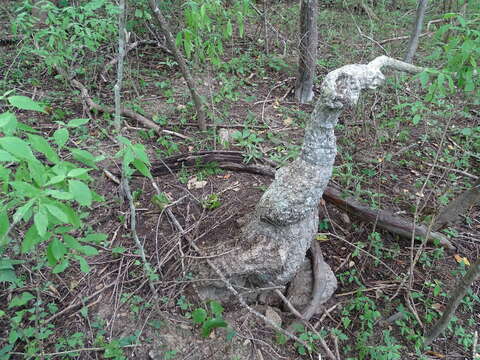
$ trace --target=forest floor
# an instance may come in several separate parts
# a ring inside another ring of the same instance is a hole
[[[151,290],[138,248],[131,236],[128,203],[121,202],[117,184],[104,170],[119,176],[122,161],[114,155],[120,150],[112,131],[112,116],[88,110],[77,91],[55,77],[23,43],[0,43],[0,96],[10,90],[48,105],[48,114],[18,111],[17,118],[50,138],[60,124],[76,118],[89,118],[88,125],[70,130],[69,144],[105,158],[91,172],[93,190],[104,198],[84,213],[85,233],[107,234],[91,240],[97,254],[87,258],[90,271],[85,274],[74,261],[63,273],[54,274],[33,255],[20,254],[18,245],[0,251],[0,255],[24,262],[14,268],[18,283],[0,282],[0,359],[40,358],[85,359],[281,359],[320,358],[315,352],[303,354],[299,344],[283,343],[276,332],[238,304],[222,304],[223,310],[199,300],[194,287],[202,282],[195,272],[195,264],[200,258],[154,199],[157,193],[149,179],[135,175],[130,182],[137,213],[137,231],[148,261],[158,274],[153,281],[158,297]],[[439,317],[457,280],[480,255],[480,206],[472,206],[460,221],[441,230],[456,247],[455,253],[430,244],[424,246],[399,237],[345,213],[323,200],[320,205],[319,239],[325,259],[339,279],[336,293],[309,322],[341,359],[470,359],[480,321],[480,287],[477,281],[460,306],[449,329],[426,350],[421,345],[423,335]],[[151,118],[166,129],[188,137],[187,141],[175,135],[160,136],[125,117],[122,136],[146,146],[154,175],[167,157],[200,151],[239,150],[249,164],[286,164],[298,155],[305,125],[314,105],[298,105],[292,96],[295,83],[298,4],[281,1],[266,6],[271,22],[264,28],[261,18],[253,16],[243,39],[237,38],[225,46],[225,54],[220,66],[192,64],[201,95],[207,99],[212,127],[202,134],[195,126],[194,109],[179,70],[169,55],[151,44],[129,51],[126,62],[123,96],[126,106]],[[331,184],[373,209],[388,209],[397,215],[426,224],[451,200],[470,187],[480,175],[480,108],[460,93],[445,98],[452,106],[449,118],[427,107],[415,113],[425,93],[416,79],[392,74],[383,88],[364,95],[358,106],[343,113],[337,130],[338,152]],[[166,204],[191,239],[207,250],[217,243],[233,240],[240,230],[242,217],[250,213],[272,179],[268,176],[221,169],[216,163],[181,167],[154,177]],[[382,54],[402,59],[407,40],[380,41],[409,34],[414,4],[399,2],[403,6],[393,9],[374,8],[375,17],[359,9],[338,4],[322,5],[319,16],[320,41],[317,84],[328,71],[349,63],[365,63]],[[99,75],[113,54],[107,46],[91,58],[86,68],[77,76],[97,102],[112,105],[115,70],[107,72],[104,80]],[[272,294],[252,307],[287,326],[296,318]],[[200,326],[192,322],[192,313],[201,308],[224,319],[228,327],[215,330],[203,339]],[[14,320],[20,310],[8,304],[24,292],[32,293],[38,300],[28,308],[31,314],[44,311],[43,321]],[[415,64],[434,67],[426,57],[436,47],[432,35],[422,37]],[[304,340],[312,342],[323,358],[327,358],[313,331],[299,327],[294,331]],[[0,39],[9,32],[14,2],[6,2],[12,7],[1,12]],[[428,20],[441,19],[441,10],[433,7]],[[411,258],[420,256],[412,274]],[[15,229],[16,237],[22,238],[25,228]],[[0,115],[8,106],[0,102]],[[413,120],[417,113],[423,114],[420,121]],[[40,244],[38,254],[46,251]]]

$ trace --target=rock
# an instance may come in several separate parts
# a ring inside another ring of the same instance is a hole
[[[313,290],[313,274],[310,260],[306,259],[298,272],[291,282],[287,292],[287,298],[290,302],[298,311],[303,312],[310,303],[313,296],[312,292]],[[337,288],[337,281],[333,272],[330,267],[326,262],[322,261],[321,264],[321,273],[323,277],[323,287],[322,285],[323,292],[320,304],[322,304],[329,300]],[[290,310],[286,309],[284,310],[288,311]]]
[[[282,319],[278,312],[273,308],[269,306],[267,306],[265,312],[265,317],[275,324],[279,326],[280,328],[282,325]],[[269,324],[268,327],[271,327]]]

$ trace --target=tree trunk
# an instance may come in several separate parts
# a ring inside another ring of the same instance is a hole
[[[428,0],[419,0],[419,1],[416,13],[416,17],[414,27],[407,47],[407,51],[404,60],[406,62],[411,63],[416,52],[418,45],[419,39],[423,25],[426,10],[428,2]]]
[[[165,35],[167,44],[170,50],[173,54],[179,66],[183,76],[191,93],[192,98],[194,102],[197,113],[197,119],[200,130],[205,131],[206,129],[206,117],[203,106],[203,102],[196,89],[195,83],[188,68],[185,60],[179,49],[177,47],[168,23],[158,6],[156,0],[149,0],[150,7],[154,14],[159,24],[161,30]]]
[[[317,55],[318,39],[317,18],[318,0],[302,0],[301,4],[300,19],[300,34],[299,57],[299,64],[298,75],[296,83],[295,96],[300,103],[307,103],[313,99],[313,83],[315,75],[315,71]]]
[[[442,316],[438,321],[432,328],[425,336],[424,341],[425,344],[428,345],[439,335],[443,332],[448,325],[456,309],[472,284],[480,275],[480,258],[471,266],[463,278],[459,282],[456,287],[452,292],[450,299]]]
[[[299,158],[276,172],[274,181],[262,196],[254,212],[248,219],[235,243],[236,247],[232,250],[228,244],[219,244],[211,261],[230,279],[235,286],[247,287],[251,286],[255,287],[284,285],[290,281],[304,261],[306,253],[318,229],[318,204],[330,178],[336,154],[336,141],[334,129],[343,108],[355,105],[363,89],[374,89],[383,83],[385,78],[381,71],[383,67],[419,74],[423,69],[382,55],[366,65],[348,65],[330,72],[323,81],[319,98],[305,131],[304,143]],[[211,283],[196,289],[200,296],[206,298],[229,298],[222,284]],[[211,278],[212,274],[207,271],[199,271],[200,278]],[[326,284],[327,288],[336,289],[330,284]]]

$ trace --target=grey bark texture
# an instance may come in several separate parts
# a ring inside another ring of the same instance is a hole
[[[299,61],[298,74],[296,83],[295,96],[300,103],[309,103],[313,98],[313,86],[317,56],[318,40],[317,18],[318,12],[318,0],[301,0],[300,23],[300,33],[299,56]]]
[[[480,257],[469,269],[463,278],[459,282],[451,294],[450,299],[441,317],[438,321],[425,335],[424,342],[427,345],[431,344],[435,339],[439,335],[443,332],[448,325],[458,306],[472,284],[480,275]]]
[[[443,208],[436,220],[433,229],[437,230],[445,226],[456,222],[460,220],[460,216],[466,213],[468,209],[480,202],[480,180],[477,181],[472,188],[467,190],[462,193],[456,198],[451,201],[445,208]]]
[[[414,27],[407,47],[407,51],[405,56],[404,61],[408,63],[411,63],[418,47],[419,40],[423,25],[426,10],[428,2],[428,0],[419,0],[419,1],[416,13],[416,17]]]
[[[235,248],[219,247],[215,252],[220,255],[212,260],[231,282],[234,286],[247,287],[263,287],[285,285],[293,278],[303,262],[307,251],[318,230],[318,204],[331,176],[336,153],[336,143],[334,128],[343,109],[356,104],[362,89],[374,89],[383,83],[385,78],[381,71],[382,67],[389,67],[397,70],[418,73],[424,69],[383,56],[381,56],[366,65],[347,65],[329,73],[323,81],[319,98],[305,131],[304,143],[299,158],[276,172],[274,181],[262,196],[254,212],[247,221],[235,243]],[[221,283],[217,286],[212,282],[205,286],[197,287],[197,291],[202,298],[224,298],[229,296]],[[325,275],[325,281],[330,281],[322,288],[329,289],[333,293],[336,287],[334,278]],[[201,277],[212,278],[211,274],[199,272]],[[325,299],[333,294],[324,294]],[[325,262],[326,272],[330,270]]]

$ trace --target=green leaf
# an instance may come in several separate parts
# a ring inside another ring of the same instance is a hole
[[[100,243],[103,241],[105,241],[108,237],[106,234],[102,233],[92,233],[94,234],[89,234],[82,240],[86,242]]]
[[[80,177],[88,173],[91,169],[80,168],[76,168],[68,172],[67,176],[70,177]]]
[[[4,133],[5,135],[9,136],[13,135],[17,128],[18,122],[16,117],[14,113],[9,112],[5,112],[5,113],[0,114],[0,127]]]
[[[67,267],[68,269],[69,264],[69,260],[66,258],[64,259],[52,269],[52,273],[57,274],[63,272]]]
[[[202,308],[198,308],[191,312],[192,320],[193,322],[197,324],[200,324],[204,322],[207,318],[207,311]]]
[[[134,159],[132,163],[135,168],[144,176],[150,178],[152,178],[152,176],[149,169],[145,164],[144,162],[138,159]]]
[[[62,259],[66,252],[66,248],[64,244],[57,238],[54,238],[50,243],[47,251],[50,251],[52,256],[53,256],[56,261],[54,262],[56,262]]]
[[[68,223],[72,225],[76,228],[80,227],[81,225],[81,220],[79,216],[76,211],[75,211],[69,206],[63,203],[57,202],[56,206],[62,210],[64,214],[68,215]]]
[[[41,105],[37,102],[27,97],[23,96],[12,96],[7,98],[8,102],[13,106],[20,109],[25,110],[39,111],[40,112],[46,113],[44,106]]]
[[[69,185],[69,191],[73,196],[74,198],[80,205],[85,206],[90,206],[92,202],[92,194],[89,188],[86,184],[81,181],[77,180],[70,180],[68,181]]]
[[[0,269],[0,283],[4,282],[15,283],[17,282],[18,278],[14,270],[2,269]]]
[[[30,199],[29,201],[19,208],[17,210],[13,216],[13,222],[16,223],[18,222],[27,215],[28,212],[34,203],[35,200],[34,199]],[[28,221],[28,219],[23,219],[26,221]],[[30,218],[30,216],[27,217]]]
[[[74,128],[81,126],[89,122],[89,119],[85,118],[78,118],[76,119],[70,120],[66,125],[67,127]]]
[[[105,1],[106,0],[93,0],[89,2],[84,6],[84,8],[85,10],[92,11],[96,10],[100,8],[104,5]]]
[[[97,249],[93,247],[88,245],[83,245],[80,250],[83,254],[87,256],[91,256],[98,255],[98,253],[99,253]]]
[[[38,233],[36,225],[32,225],[28,230],[25,235],[23,239],[21,247],[21,251],[23,254],[28,253],[39,243],[43,240],[44,240],[50,235],[45,233],[45,237],[41,237]]]
[[[85,273],[88,273],[90,270],[90,265],[89,267],[88,263],[83,257],[79,256],[75,256],[75,257],[78,261],[80,266],[80,270]]]
[[[19,160],[14,157],[8,152],[4,150],[0,150],[0,162],[16,162]]]
[[[53,189],[49,189],[45,191],[45,194],[53,197],[54,198],[61,200],[71,200],[73,199],[73,195],[69,192],[66,192]]]
[[[133,151],[134,149],[135,157],[147,165],[150,165],[149,159],[144,146],[143,144],[136,144],[132,146]]]
[[[201,332],[202,336],[206,338],[210,336],[211,332],[216,328],[223,327],[227,327],[227,323],[222,319],[210,319],[205,322],[202,327]]]
[[[8,214],[6,210],[4,210],[0,212],[0,238],[4,237],[8,230],[10,225]]]
[[[41,187],[45,185],[46,179],[46,174],[47,170],[46,169],[42,164],[41,162],[36,159],[32,160],[34,161],[28,161],[28,168],[32,177],[37,185]]]
[[[31,293],[27,292],[23,292],[21,295],[13,297],[8,306],[9,309],[16,307],[19,307],[27,304],[30,300],[34,299],[34,297]]]
[[[41,193],[40,189],[34,186],[29,183],[22,181],[11,181],[10,184],[16,192],[20,193],[22,196],[26,196],[32,198],[37,196]]]
[[[45,204],[45,206],[50,214],[52,215],[60,221],[60,222],[65,223],[69,223],[69,219],[68,215],[57,206],[55,205],[49,204]]]
[[[53,176],[45,185],[45,186],[57,184],[61,182],[66,179],[66,174],[58,174],[60,175]]]
[[[427,85],[429,78],[429,73],[426,71],[422,71],[418,76],[423,87],[425,87]]]
[[[412,119],[412,123],[415,125],[417,125],[421,122],[422,118],[420,114],[416,114]]]
[[[224,309],[221,304],[217,301],[211,301],[210,304],[210,308],[213,314],[217,317],[221,317],[222,313],[223,313]]]
[[[48,226],[48,217],[44,211],[40,210],[39,211],[39,212],[34,215],[34,223],[36,227],[38,233],[42,238],[46,233],[47,228]]]
[[[35,158],[29,146],[26,142],[19,138],[15,137],[2,137],[0,140],[0,146],[11,154],[20,159],[33,160]]]
[[[77,149],[69,149],[72,154],[75,160],[76,160],[83,163],[88,166],[96,169],[97,168],[95,164],[96,161],[97,163],[97,159],[89,152],[85,150]]]
[[[42,137],[37,135],[29,134],[28,137],[33,148],[34,149],[39,152],[45,155],[49,161],[55,164],[59,162],[59,157],[50,145],[47,140],[46,140]]]
[[[276,340],[277,344],[282,345],[284,345],[288,340],[287,336],[281,333],[277,333],[276,336]]]
[[[58,146],[60,148],[61,148],[65,145],[69,138],[69,133],[67,129],[63,128],[56,130],[53,135],[54,141]]]
[[[65,243],[68,248],[73,249],[79,251],[82,249],[82,245],[76,239],[69,235],[66,235],[62,238],[64,238]]]

